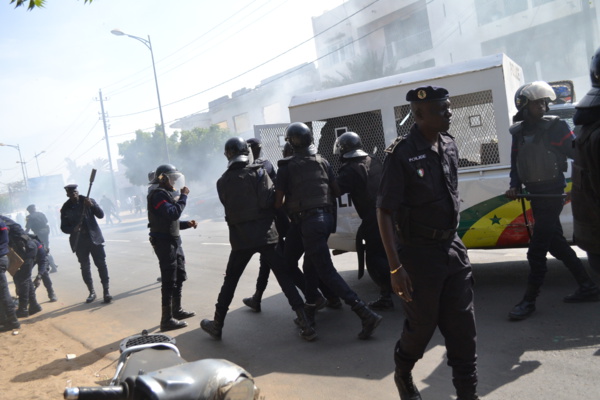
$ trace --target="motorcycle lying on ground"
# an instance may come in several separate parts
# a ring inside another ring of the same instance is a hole
[[[68,400],[176,400],[259,400],[259,389],[255,386],[253,377],[246,370],[235,364],[223,359],[205,359],[192,362],[188,362],[182,358],[173,338],[164,334],[149,334],[144,330],[141,334],[128,337],[120,343],[120,355],[114,376],[108,386],[65,388],[64,398]]]

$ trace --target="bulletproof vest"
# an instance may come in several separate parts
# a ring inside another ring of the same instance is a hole
[[[26,253],[29,248],[35,247],[35,244],[21,226],[21,225],[11,219],[7,217],[2,216],[2,219],[9,230],[8,234],[9,238],[9,246],[23,258],[25,258]]]
[[[176,237],[180,236],[179,229],[179,220],[171,221],[166,218],[159,216],[155,210],[151,200],[155,194],[162,191],[168,195],[169,202],[172,204],[176,204],[176,202],[172,195],[172,193],[160,187],[157,187],[148,193],[147,199],[148,221],[149,219],[148,227],[150,228],[150,232],[157,233],[162,233],[171,235],[172,237]]]
[[[358,174],[363,175],[362,169],[365,168],[367,175],[367,186],[365,191],[355,192],[352,193],[352,200],[359,215],[363,219],[366,217],[371,209],[375,210],[376,199],[383,168],[381,163],[378,159],[368,156],[358,162],[352,162],[351,167],[357,170]]]
[[[556,117],[545,117],[543,121],[535,127],[533,134],[525,135],[525,130],[522,123],[517,123],[510,128],[510,132],[515,135],[518,148],[517,163],[517,169],[520,180],[526,185],[529,183],[538,183],[562,179],[562,174],[566,169],[567,165],[565,156],[552,149],[548,141],[548,132],[550,132],[558,118]]]
[[[226,214],[226,220],[229,224],[233,225],[255,220],[272,217],[274,211],[272,207],[269,207],[269,199],[273,201],[272,182],[261,165],[254,164],[238,169],[230,169],[224,173],[220,181],[220,196],[223,200]]]
[[[329,185],[329,180],[324,159],[318,154],[311,156],[306,155],[300,156],[296,155],[290,158],[287,162],[289,173],[289,178],[288,187],[291,188],[291,193],[286,193],[285,203],[288,212],[292,214],[320,207],[332,206],[333,202],[330,192]]]

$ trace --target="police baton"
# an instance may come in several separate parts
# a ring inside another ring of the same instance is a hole
[[[80,235],[81,228],[85,214],[86,206],[85,201],[84,201],[78,224],[76,227],[77,231],[75,237],[72,250],[75,253],[78,246],[78,243]],[[86,198],[89,198],[93,182],[94,182],[96,173],[96,169],[92,169],[92,170],[89,181],[89,185],[87,193]]]

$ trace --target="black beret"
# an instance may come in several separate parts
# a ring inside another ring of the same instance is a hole
[[[406,96],[406,100],[410,102],[440,101],[448,99],[448,92],[445,88],[428,86],[424,86],[413,89],[408,92]]]
[[[261,141],[258,139],[253,137],[246,140],[247,144],[251,146],[260,145],[261,145]]]
[[[73,190],[77,188],[79,186],[76,184],[69,184],[64,187],[65,190]]]

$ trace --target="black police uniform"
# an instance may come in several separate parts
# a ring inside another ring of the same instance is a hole
[[[50,229],[47,218],[43,213],[38,211],[34,211],[29,214],[26,218],[26,222],[25,229],[27,233],[30,229],[38,237],[45,247],[49,264],[52,269],[52,272],[56,272],[57,266],[54,261],[53,256],[49,252],[49,239]]]
[[[411,279],[413,290],[411,302],[402,301],[406,317],[402,334],[395,347],[396,374],[409,373],[423,354],[437,327],[444,337],[447,351],[448,364],[453,369],[453,381],[458,393],[474,393],[477,384],[476,361],[476,330],[473,299],[473,282],[472,271],[466,248],[456,233],[459,217],[459,200],[457,174],[458,160],[458,149],[452,137],[446,133],[440,133],[437,146],[433,146],[422,136],[416,123],[405,138],[400,138],[388,148],[376,207],[394,211],[398,219],[400,243],[398,250],[399,260]]]
[[[175,315],[181,311],[182,286],[187,277],[185,266],[185,257],[182,246],[180,231],[190,227],[189,222],[180,220],[187,202],[187,195],[182,193],[176,201],[173,196],[173,192],[154,185],[149,190],[147,197],[147,205],[150,234],[150,242],[158,259],[161,275],[161,304],[164,312],[168,312],[169,315],[163,315],[163,325],[174,316],[168,311],[173,310]]]
[[[525,121],[518,122],[509,128],[512,136],[510,187],[519,189],[524,185],[527,191],[534,195],[554,195],[546,197],[531,197],[531,207],[535,223],[527,254],[530,267],[530,273],[528,279],[528,295],[535,299],[544,280],[547,271],[546,256],[548,252],[564,263],[580,285],[591,281],[582,263],[564,237],[560,217],[564,202],[562,195],[566,186],[564,173],[567,169],[567,158],[574,158],[575,150],[572,143],[575,138],[567,123],[554,116],[547,116],[532,124]]]
[[[30,238],[35,243],[37,250],[34,265],[37,264],[38,268],[38,273],[34,281],[34,289],[37,289],[41,281],[46,289],[47,291],[48,297],[51,302],[57,301],[56,295],[53,289],[53,284],[49,274],[50,269],[49,264],[49,255],[45,248],[44,244],[42,243],[36,235],[29,234]]]
[[[9,243],[8,228],[4,221],[0,217],[0,332],[8,331],[8,330],[21,328],[15,313],[15,306],[9,291],[8,282],[6,275],[9,265],[8,255],[9,251]]]
[[[8,228],[9,240],[9,246],[22,258],[23,263],[17,272],[13,276],[19,301],[18,309],[15,314],[20,318],[27,317],[41,311],[41,307],[36,300],[35,288],[32,282],[32,270],[34,265],[37,252],[37,245],[29,236],[20,225],[8,217],[0,216]]]
[[[91,294],[96,292],[94,292],[93,280],[91,271],[90,254],[98,271],[105,295],[108,294],[109,286],[109,276],[104,247],[104,239],[96,218],[104,218],[104,212],[94,199],[90,198],[92,205],[88,207],[84,205],[86,197],[79,194],[77,203],[69,199],[63,205],[60,211],[61,217],[61,230],[63,233],[70,234],[69,240],[72,249],[76,254],[81,267],[81,271],[83,280]],[[79,223],[82,213],[84,210],[81,228],[78,237],[77,247],[75,249],[75,241],[77,237],[77,233],[75,229]]]
[[[225,209],[226,219],[229,230],[229,238],[232,249],[227,264],[224,281],[217,299],[214,321],[203,320],[201,326],[215,337],[220,337],[220,332],[240,278],[247,265],[254,254],[260,253],[262,259],[270,266],[292,309],[298,312],[304,308],[304,302],[298,293],[284,264],[282,256],[275,249],[278,240],[278,236],[274,222],[275,215],[273,206],[274,194],[271,181],[263,168],[259,165],[249,165],[244,161],[232,163],[217,182],[217,189],[219,197]]]
[[[351,158],[342,158],[343,163],[338,172],[337,182],[342,194],[349,193],[356,210],[362,222],[357,232],[357,243],[361,244],[364,239],[367,271],[375,283],[379,286],[381,299],[390,298],[389,306],[393,306],[390,296],[392,292],[387,258],[379,231],[376,213],[376,203],[377,191],[381,180],[382,164],[377,158],[367,155]],[[369,307],[376,308],[372,306],[376,303],[369,303]]]

